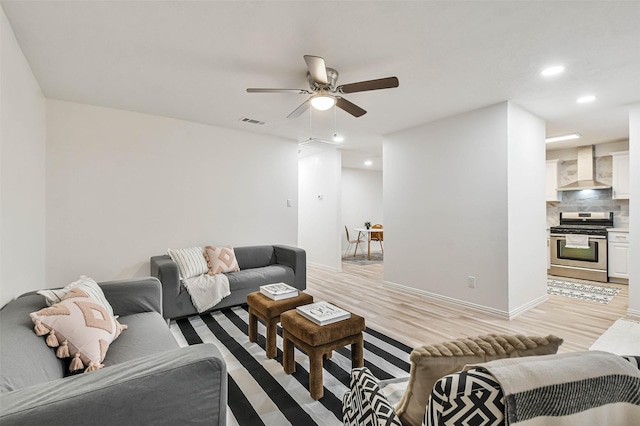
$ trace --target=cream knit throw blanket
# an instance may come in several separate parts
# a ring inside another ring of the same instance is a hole
[[[216,305],[225,297],[230,295],[230,290],[229,281],[226,275],[222,274],[211,275],[203,274],[183,281],[186,289],[190,295],[193,304],[199,313],[204,312]]]
[[[529,426],[560,425],[640,425],[640,370],[633,364],[619,356],[604,352],[591,351],[557,355],[497,360],[467,368],[480,367],[492,374],[500,384],[504,393],[505,403],[505,419],[507,425]]]

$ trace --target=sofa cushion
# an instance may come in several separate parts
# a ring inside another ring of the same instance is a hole
[[[115,365],[146,356],[171,350],[179,347],[164,318],[158,312],[146,312],[120,317],[119,321],[128,326],[127,330],[123,333],[110,345],[109,350],[103,364],[107,366]]]
[[[88,367],[88,372],[102,367],[102,363],[111,342],[117,338],[123,328],[113,316],[100,304],[95,301],[78,288],[74,288],[60,302],[30,314],[32,320],[35,325],[35,332],[40,336],[46,335],[46,345],[56,349],[56,355],[60,358],[72,357],[73,359],[69,367],[70,371],[83,370]]]
[[[347,426],[376,426],[380,425],[391,426],[402,426],[399,419],[391,405],[380,388],[377,380],[367,367],[352,369],[350,377],[350,391],[344,395],[342,408],[343,414],[343,423]]]
[[[224,273],[239,271],[240,269],[232,246],[221,247],[211,246],[206,246],[204,252],[204,256],[208,266],[208,275],[214,275]]]
[[[208,273],[209,268],[203,254],[203,247],[190,247],[192,248],[176,249],[168,249],[168,253],[172,260],[177,264],[180,276],[182,279],[186,279]]]
[[[278,264],[274,264],[269,266],[243,270],[226,274],[229,280],[229,284],[231,291],[242,289],[252,289],[252,291],[257,291],[261,285],[271,284],[279,282],[294,283],[294,273],[293,269],[287,266]]]
[[[0,345],[0,392],[12,391],[44,383],[65,377],[65,362],[57,358],[54,351],[45,344],[42,338],[37,336],[33,330],[33,323],[29,316],[29,313],[46,307],[45,297],[33,292],[21,296],[11,302],[0,310],[0,335],[4,343]],[[9,343],[20,341],[19,345]]]
[[[421,425],[424,418],[429,396],[436,381],[445,375],[460,371],[468,364],[476,364],[503,358],[512,358],[533,355],[555,354],[563,340],[555,336],[551,335],[545,337],[516,335],[512,336],[492,334],[470,338],[465,338],[439,344],[422,346],[413,350],[410,356],[411,364],[410,379],[406,392],[397,406],[396,410],[404,425],[415,426]]]
[[[241,270],[264,267],[275,263],[275,255],[273,246],[269,245],[265,245],[263,246],[257,246],[235,247],[234,250],[240,269]]]

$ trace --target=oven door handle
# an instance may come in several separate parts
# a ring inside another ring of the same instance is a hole
[[[605,236],[593,235],[589,235],[589,239],[607,239],[607,237]],[[550,237],[554,237],[559,238],[565,239],[564,238],[566,234],[550,234]]]

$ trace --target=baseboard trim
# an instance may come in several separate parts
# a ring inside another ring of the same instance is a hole
[[[636,317],[640,318],[640,310],[634,309],[630,309],[630,307],[627,311],[627,315],[629,316]]]
[[[387,285],[409,293],[417,294],[432,299],[445,302],[459,307],[463,307],[487,314],[506,320],[510,320],[523,313],[545,302],[549,298],[546,294],[510,312],[488,307],[454,298],[434,293],[400,284],[389,281],[384,281],[384,285]]]
[[[334,268],[323,264],[315,263],[317,262],[308,261],[308,265],[311,266],[328,271],[335,272],[342,272],[342,268]]]
[[[508,312],[488,307],[446,296],[411,287],[389,281],[384,281],[384,284],[407,292],[417,294],[432,299],[446,302],[454,305],[472,309],[476,311],[496,316],[503,319],[509,319],[509,315]]]
[[[546,302],[549,298],[548,294],[544,294],[544,295],[525,304],[509,313],[509,318],[510,320],[518,316],[523,313],[528,311]]]

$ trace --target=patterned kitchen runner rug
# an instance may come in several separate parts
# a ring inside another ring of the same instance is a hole
[[[267,359],[265,353],[265,326],[259,322],[257,344],[248,341],[248,313],[246,305],[171,321],[170,328],[181,347],[202,343],[212,343],[216,345],[226,361],[228,373],[228,399],[227,426],[342,425],[342,397],[348,391],[351,367],[350,348],[346,347],[334,351],[332,357],[324,362],[323,378],[325,395],[318,401],[313,400],[309,393],[309,361],[305,353],[295,349],[296,372],[291,375],[285,374],[282,364],[282,331],[279,326],[277,339],[278,353],[276,359]],[[409,356],[412,348],[367,327],[364,333],[364,354],[365,364],[379,380],[389,379],[409,376],[410,364]]]
[[[583,300],[605,304],[608,304],[621,290],[618,288],[610,286],[603,286],[562,280],[548,279],[547,293],[550,294],[568,297]]]

